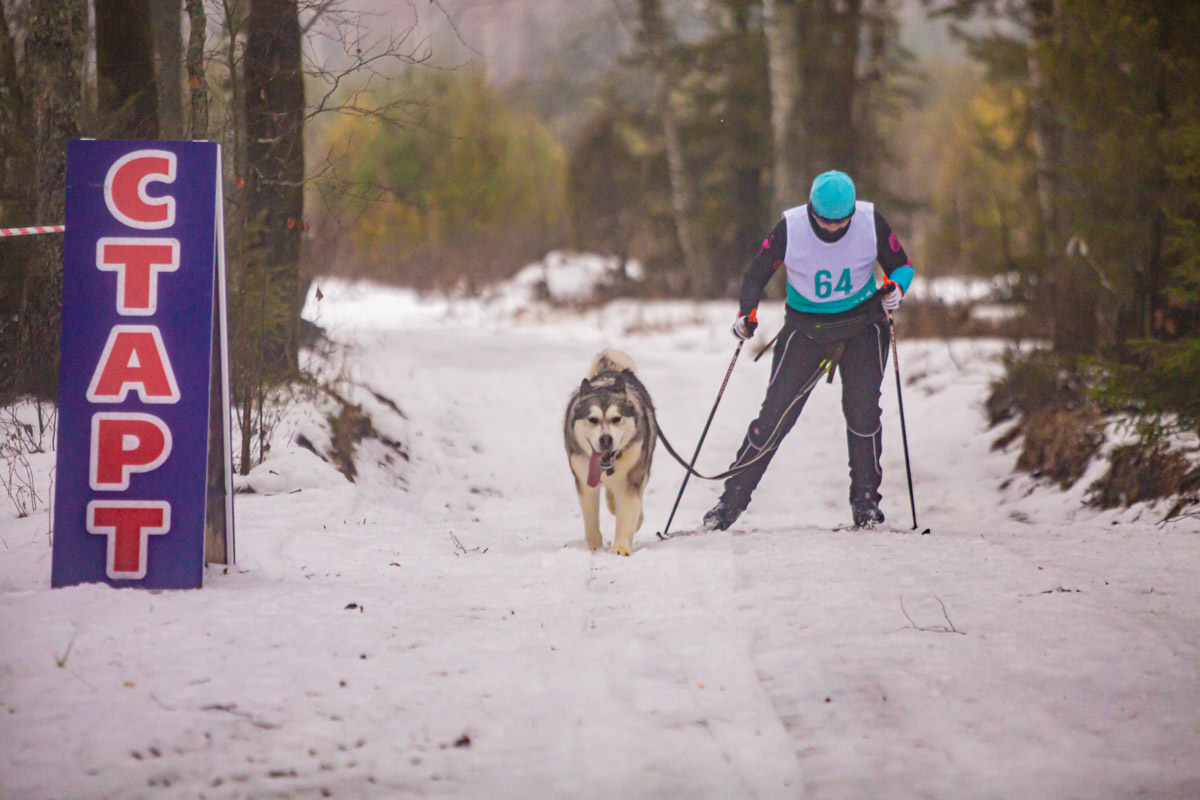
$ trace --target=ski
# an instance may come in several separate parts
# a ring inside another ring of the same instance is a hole
[[[836,533],[889,533],[901,535],[907,535],[914,534],[927,535],[931,533],[931,528],[926,528],[920,531],[887,525],[880,525],[864,527],[858,527],[851,524],[843,523],[830,528],[818,528],[814,530],[826,530]],[[701,528],[695,528],[656,533],[657,538],[662,541],[678,538],[699,536],[710,533],[718,533],[722,531],[712,531]],[[731,529],[725,532],[735,535],[745,535],[750,529]]]
[[[906,535],[918,533],[917,530],[896,527],[888,525],[876,525],[861,527],[850,524],[841,524],[830,529],[834,532],[845,532],[868,533],[872,532],[891,533]],[[927,535],[931,533],[930,527],[919,531],[920,535]]]
[[[701,528],[664,532],[656,532],[656,535],[659,540],[666,541],[675,538],[697,536],[712,533],[726,532],[735,535],[744,535],[748,531],[745,529],[733,529],[725,531],[709,530]]]

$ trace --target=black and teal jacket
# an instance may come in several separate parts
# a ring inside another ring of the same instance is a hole
[[[807,205],[788,210],[762,245],[744,276],[739,299],[739,314],[746,315],[757,308],[766,284],[781,265],[787,269],[787,304],[790,309],[807,314],[837,314],[855,308],[871,299],[877,290],[873,263],[878,262],[886,276],[907,292],[914,275],[912,264],[895,234],[880,213],[869,202],[859,201],[849,226],[832,234],[817,225]]]

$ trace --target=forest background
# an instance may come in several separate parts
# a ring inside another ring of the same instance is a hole
[[[997,276],[995,301],[1012,309],[999,329],[1017,344],[987,409],[993,423],[1017,419],[1003,444],[1023,438],[1020,467],[1066,486],[1079,479],[1115,418],[1136,434],[1128,445],[1104,451],[1112,466],[1095,502],[1114,505],[1169,495],[1175,515],[1195,506],[1200,485],[1192,448],[1200,426],[1200,59],[1189,39],[1200,26],[1200,3],[1162,0],[430,0],[0,0],[0,227],[61,223],[66,141],[78,137],[218,140],[224,145],[233,381],[243,473],[261,456],[272,389],[303,379],[299,352],[309,336],[299,314],[315,275],[367,278],[433,292],[478,293],[556,248],[594,251],[642,268],[613,285],[613,295],[704,298],[735,297],[744,267],[782,209],[805,202],[812,177],[830,168],[847,171],[899,232],[920,275]],[[62,238],[41,236],[0,242],[0,406],[26,396],[51,405],[56,397]],[[905,304],[900,329],[945,335],[978,332],[952,313]]]

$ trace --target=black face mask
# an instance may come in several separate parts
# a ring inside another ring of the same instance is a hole
[[[845,236],[850,227],[849,223],[839,230],[833,231],[824,230],[818,223],[818,217],[813,210],[811,204],[807,207],[810,224],[816,236],[822,241],[828,243],[833,243],[838,241]]]

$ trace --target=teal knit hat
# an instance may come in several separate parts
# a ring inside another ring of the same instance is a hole
[[[810,204],[817,215],[826,219],[836,220],[849,217],[855,209],[856,193],[854,183],[847,174],[837,171],[828,171],[814,178],[810,192]]]

